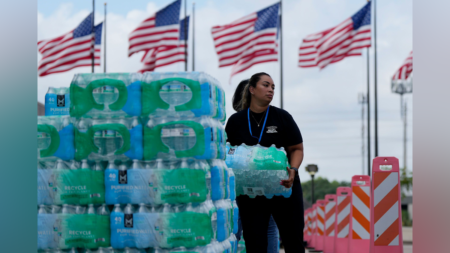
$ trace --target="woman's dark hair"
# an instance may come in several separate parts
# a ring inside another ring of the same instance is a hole
[[[260,72],[253,75],[252,75],[250,79],[247,79],[240,82],[236,89],[232,99],[233,108],[237,111],[240,111],[250,107],[251,99],[251,94],[249,90],[249,86],[256,87],[257,82],[260,80],[261,76],[265,75],[270,77],[270,75],[264,72]]]
[[[244,79],[246,80],[242,80],[238,85],[232,98],[232,105],[234,110],[238,112],[238,111],[242,110],[241,107],[242,94],[245,88],[249,82],[249,79]]]

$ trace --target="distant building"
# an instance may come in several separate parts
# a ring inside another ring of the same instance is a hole
[[[44,116],[45,114],[45,105],[39,102],[38,103],[38,116]]]

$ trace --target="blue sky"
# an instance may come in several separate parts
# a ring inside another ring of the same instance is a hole
[[[300,173],[301,180],[309,180],[309,175],[302,171],[308,163],[318,163],[320,172],[316,175],[339,180],[350,180],[351,176],[361,173],[361,107],[357,100],[358,93],[366,91],[366,56],[348,58],[336,64],[332,64],[321,70],[315,68],[301,69],[297,67],[297,52],[302,39],[307,35],[336,25],[357,12],[367,2],[363,0],[283,0],[284,99],[285,109],[294,117],[304,137],[305,157]],[[390,91],[390,78],[412,50],[412,0],[377,0],[378,70],[379,156],[398,156],[403,167],[403,130],[400,115],[400,97]],[[196,0],[196,70],[204,71],[217,78],[225,89],[227,101],[227,115],[231,115],[233,111],[229,103],[238,82],[256,72],[265,71],[272,75],[274,81],[277,85],[280,79],[278,63],[261,64],[235,76],[229,85],[231,67],[218,68],[218,60],[213,46],[210,30],[212,26],[229,23],[245,15],[259,10],[276,2],[271,0]],[[140,22],[173,0],[149,1],[138,0],[128,1],[108,1],[107,49],[107,64],[109,72],[136,72],[140,67],[140,54],[127,58],[127,36]],[[55,37],[75,28],[92,10],[92,1],[83,0],[71,1],[42,1],[38,2],[38,40]],[[73,74],[81,72],[90,72],[90,68],[85,67],[59,74],[38,78],[38,101],[43,102],[45,94],[49,86],[69,86]],[[407,95],[408,111],[408,168],[412,169],[412,95]],[[96,23],[103,20],[103,5],[105,1],[96,1]],[[373,120],[373,48],[371,48],[371,114]],[[158,71],[184,71],[184,65],[180,63],[158,69]],[[280,102],[277,90],[272,104],[278,107]],[[193,1],[188,0],[188,16],[191,12]],[[103,67],[96,67],[96,72],[102,71]],[[372,157],[374,148],[372,138]],[[372,122],[372,137],[374,127]]]

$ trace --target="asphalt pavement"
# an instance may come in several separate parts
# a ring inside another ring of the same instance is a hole
[[[414,252],[412,250],[413,247],[412,242],[412,227],[403,227],[402,231],[403,239],[403,246],[404,252],[402,253],[410,253]],[[317,251],[310,251],[306,250],[305,253],[321,253]],[[285,253],[284,249],[280,249],[280,252],[278,253]]]

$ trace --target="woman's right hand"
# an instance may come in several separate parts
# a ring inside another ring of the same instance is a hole
[[[291,188],[294,182],[295,177],[296,173],[295,170],[291,169],[288,167],[286,167],[287,171],[288,171],[289,177],[287,180],[282,180],[280,181],[280,185],[282,185],[286,188]]]

